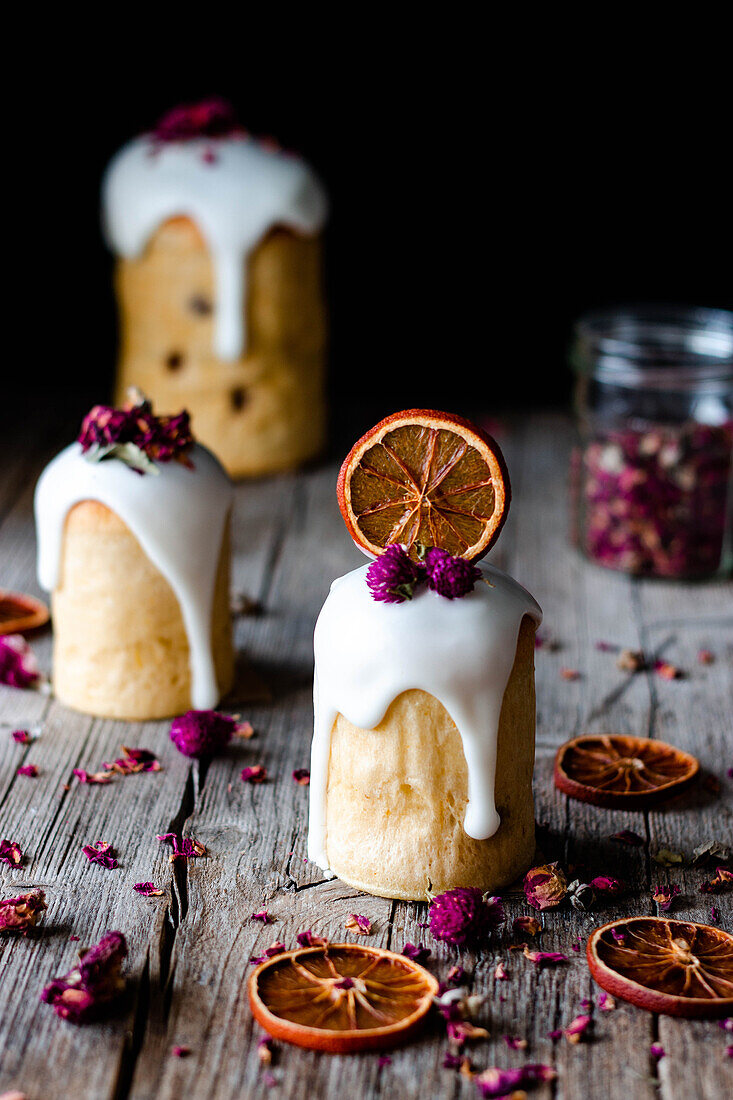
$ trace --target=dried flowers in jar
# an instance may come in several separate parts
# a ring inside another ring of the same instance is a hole
[[[643,307],[587,315],[576,322],[572,361],[576,374],[576,409],[581,442],[573,460],[574,541],[595,563],[639,576],[694,579],[729,573],[732,564],[733,434],[733,312],[675,307]]]

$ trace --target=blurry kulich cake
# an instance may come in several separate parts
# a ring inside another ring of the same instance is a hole
[[[232,686],[233,654],[229,601],[229,517],[232,501],[231,482],[215,457],[191,438],[187,413],[172,417],[155,417],[149,404],[136,397],[125,410],[98,406],[86,417],[78,440],[60,453],[43,472],[35,492],[39,583],[52,593],[54,694],[65,704],[96,716],[140,720],[168,717],[190,709],[211,709]]]
[[[103,184],[103,209],[106,237],[117,257],[116,282],[120,319],[117,401],[129,385],[139,386],[159,408],[189,408],[197,438],[212,449],[234,477],[264,474],[293,468],[319,453],[326,439],[324,387],[326,324],[322,277],[321,232],[328,212],[325,192],[312,170],[299,158],[244,133],[228,103],[215,99],[169,112],[153,131],[130,142],[112,159]]]
[[[309,858],[354,887],[384,897],[419,900],[448,889],[471,886],[494,892],[510,883],[530,865],[535,847],[532,787],[535,731],[534,636],[542,614],[534,599],[515,581],[494,567],[471,564],[495,541],[509,505],[509,482],[499,448],[489,436],[460,418],[424,410],[410,410],[384,420],[357,443],[344,463],[339,480],[339,502],[352,538],[377,560],[333,582],[315,629],[315,714],[310,791]]]

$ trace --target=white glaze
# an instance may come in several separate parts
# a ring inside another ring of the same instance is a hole
[[[421,688],[441,701],[460,731],[468,774],[468,802],[464,824],[465,833],[476,839],[488,839],[500,825],[494,799],[498,725],[503,698],[514,661],[520,624],[526,613],[539,625],[543,614],[534,599],[512,578],[489,565],[482,568],[492,587],[480,581],[470,595],[452,601],[422,587],[411,600],[396,605],[375,601],[366,585],[367,564],[334,581],[315,627],[314,728],[311,762],[308,856],[327,871],[326,804],[331,732],[339,712],[355,726],[369,730],[379,725],[391,703],[404,691]]]
[[[150,135],[141,136],[122,148],[109,165],[103,183],[103,210],[105,230],[110,247],[125,258],[139,257],[153,232],[170,217],[187,216],[195,222],[210,247],[215,273],[216,294],[214,347],[218,358],[236,361],[246,349],[247,260],[250,254],[271,228],[281,225],[307,235],[317,234],[326,220],[327,202],[324,189],[311,169],[298,157],[268,148],[246,135],[159,143]]]
[[[65,519],[71,507],[84,500],[96,500],[118,515],[136,537],[147,557],[169,583],[179,602],[189,644],[192,706],[196,709],[213,709],[218,703],[219,695],[212,651],[211,634],[214,589],[225,524],[233,499],[232,484],[216,458],[205,448],[196,444],[189,453],[194,469],[190,469],[177,462],[157,463],[158,475],[136,473],[120,460],[89,461],[84,457],[79,444],[74,442],[53,459],[40,477],[35,493],[35,509],[38,549],[37,573],[40,585],[50,592],[58,586]]]

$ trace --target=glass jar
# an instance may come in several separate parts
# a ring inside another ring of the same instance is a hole
[[[606,567],[641,576],[694,579],[730,573],[732,564],[733,462],[733,313],[721,310],[653,306],[596,312],[584,316],[576,323],[570,361],[576,373],[575,406],[580,438],[572,469],[574,541],[591,560]]]

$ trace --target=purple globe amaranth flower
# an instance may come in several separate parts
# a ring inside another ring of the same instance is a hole
[[[482,578],[482,572],[470,562],[434,546],[426,551],[424,561],[428,586],[442,596],[449,599],[461,598],[473,590],[476,582]]]
[[[179,105],[171,109],[159,119],[153,132],[157,139],[164,142],[177,141],[186,141],[198,138],[207,138],[228,136],[240,130],[234,108],[230,102],[220,96],[212,96],[193,104]]]
[[[170,731],[170,738],[182,754],[194,758],[213,755],[223,750],[228,744],[239,725],[237,719],[213,710],[191,710],[173,720]]]
[[[430,930],[434,938],[459,946],[469,943],[477,944],[488,938],[489,934],[500,925],[504,918],[504,910],[500,897],[486,897],[479,888],[456,888],[436,896],[431,903],[430,912]]]
[[[398,544],[391,544],[367,569],[367,584],[375,600],[391,603],[400,603],[412,598],[415,587],[425,580],[425,570],[422,564],[411,559],[404,548]]]

